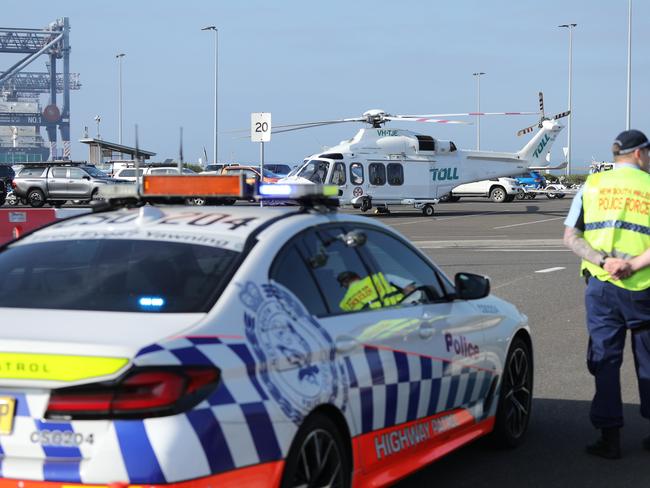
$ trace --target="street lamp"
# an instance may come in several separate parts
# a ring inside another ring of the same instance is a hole
[[[480,92],[480,76],[487,74],[484,72],[476,72],[472,74],[477,78],[477,113],[476,117],[477,127],[477,151],[480,150]]]
[[[632,0],[629,0],[628,11],[628,48],[627,71],[627,86],[626,109],[626,130],[630,130],[631,124],[631,65],[632,61],[631,56],[631,47],[632,25]]]
[[[114,56],[118,61],[119,82],[118,85],[118,101],[119,99],[118,108],[118,124],[119,128],[118,133],[118,139],[120,146],[122,143],[122,82],[122,58],[126,55],[123,53],[119,53]]]
[[[98,115],[97,114],[94,118],[95,122],[96,120],[97,129],[97,133],[96,138],[99,140],[101,140],[100,131],[100,127],[101,117]]]
[[[569,76],[568,99],[568,109],[570,113],[568,117],[568,131],[567,154],[566,153],[567,161],[567,175],[571,175],[571,136],[572,106],[572,35],[573,29],[578,25],[575,23],[559,25],[560,28],[567,28],[569,32]]]
[[[203,31],[214,31],[215,35],[215,52],[214,75],[214,135],[213,156],[214,164],[218,163],[218,155],[217,151],[218,145],[218,96],[217,98],[218,92],[218,29],[214,26],[208,26],[201,29]]]

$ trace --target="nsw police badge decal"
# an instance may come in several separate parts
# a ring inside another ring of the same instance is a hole
[[[274,283],[259,286],[249,281],[243,287],[239,297],[247,310],[244,315],[246,335],[258,360],[260,376],[266,388],[285,414],[295,423],[300,423],[305,415],[319,404],[333,404],[344,410],[347,403],[348,391],[348,381],[342,361],[337,361],[334,342],[328,333],[305,309],[292,293],[282,286]]]

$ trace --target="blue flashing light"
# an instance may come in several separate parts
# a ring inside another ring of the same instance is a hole
[[[259,194],[263,196],[288,196],[292,194],[292,189],[291,185],[281,184],[263,184],[259,186]]]
[[[143,308],[149,308],[154,309],[160,308],[164,306],[165,302],[164,298],[160,297],[152,296],[143,296],[145,297],[140,297],[138,301],[139,305]]]

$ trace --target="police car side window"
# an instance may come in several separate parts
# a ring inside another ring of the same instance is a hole
[[[295,245],[291,245],[287,248],[284,248],[274,262],[271,272],[271,278],[286,287],[296,295],[310,313],[317,316],[326,315],[327,311],[325,304],[312,275],[307,265],[301,256],[297,251]]]
[[[383,232],[365,228],[360,230],[366,234],[367,239],[361,250],[376,270],[383,274],[390,285],[396,288],[405,296],[416,288],[422,286],[428,286],[433,293],[433,300],[446,299],[446,294],[442,287],[437,272],[421,256],[397,239]]]
[[[330,313],[334,314],[349,313],[381,307],[380,296],[367,268],[355,248],[346,246],[339,237],[344,233],[344,229],[337,227],[321,227],[316,231],[312,231],[306,234],[302,240],[300,250],[308,264],[325,299]]]

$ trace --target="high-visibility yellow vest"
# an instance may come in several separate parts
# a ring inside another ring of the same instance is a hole
[[[342,310],[349,311],[355,311],[367,308],[373,309],[390,306],[400,303],[404,296],[399,290],[388,282],[382,273],[376,273],[376,274],[351,282],[345,295],[339,305]]]
[[[616,170],[592,174],[588,177],[583,190],[584,238],[594,250],[605,252],[609,256],[627,258],[639,255],[650,247],[650,174],[633,168],[622,167]],[[622,280],[612,280],[606,270],[583,259],[581,268],[602,281],[608,281],[620,287],[634,291],[650,288],[650,268],[645,268]]]

